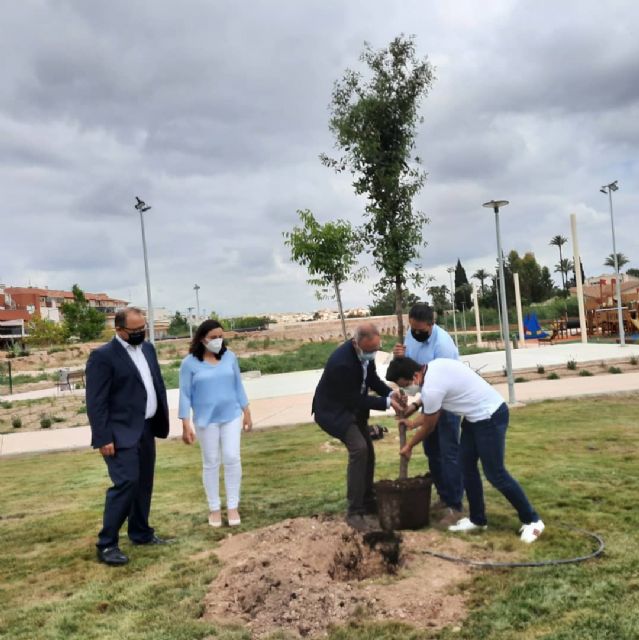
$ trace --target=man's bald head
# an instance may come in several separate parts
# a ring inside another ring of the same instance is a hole
[[[373,322],[366,322],[358,325],[355,330],[353,337],[353,341],[357,346],[360,349],[365,352],[371,352],[379,350],[381,343],[380,333],[378,328]]]

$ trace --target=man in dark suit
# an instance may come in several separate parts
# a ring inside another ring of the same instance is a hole
[[[358,530],[366,530],[374,524],[364,516],[377,513],[373,484],[375,464],[375,452],[368,428],[368,417],[371,409],[384,410],[392,406],[398,414],[404,409],[402,392],[394,391],[381,380],[376,371],[374,356],[381,342],[378,329],[371,322],[357,327],[353,339],[344,343],[333,352],[327,362],[313,399],[312,410],[316,422],[325,432],[341,440],[348,450],[347,485],[347,497],[348,507],[346,520],[349,525]],[[378,396],[369,395],[369,389],[373,390]]]
[[[106,463],[113,486],[107,490],[103,519],[103,527],[98,536],[97,553],[99,560],[110,565],[123,565],[129,561],[118,547],[119,529],[128,518],[128,536],[134,544],[163,544],[167,541],[157,536],[148,523],[152,493],[155,459],[155,437],[166,438],[169,432],[169,416],[166,392],[154,346],[145,341],[146,331],[145,317],[139,308],[129,307],[117,312],[115,318],[116,335],[113,340],[92,352],[88,360],[86,370],[86,406],[92,433],[92,446],[100,451]]]

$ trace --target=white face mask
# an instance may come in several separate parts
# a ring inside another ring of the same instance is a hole
[[[223,338],[214,338],[209,341],[205,346],[211,352],[215,354],[219,353],[222,347],[223,343]]]
[[[412,384],[404,388],[404,392],[405,391],[407,395],[412,396],[419,394],[421,390],[420,386],[416,384]]]

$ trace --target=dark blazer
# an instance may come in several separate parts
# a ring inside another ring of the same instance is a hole
[[[336,437],[341,439],[352,422],[359,416],[367,420],[371,409],[385,410],[387,404],[386,397],[393,391],[378,376],[374,361],[369,362],[366,377],[366,387],[362,393],[363,371],[362,364],[351,341],[347,341],[333,352],[327,362],[313,399],[312,410],[315,420],[323,430]],[[368,396],[368,389],[375,391],[379,396]]]
[[[146,389],[138,370],[130,356],[115,337],[112,341],[95,350],[90,354],[86,368],[86,399],[87,411],[92,433],[92,447],[98,448],[113,442],[117,448],[128,448],[136,445],[141,438],[144,428],[147,396]],[[166,438],[169,432],[169,416],[166,390],[161,374],[155,350],[152,344],[145,341],[142,345],[143,353],[149,365],[157,397],[158,408],[152,420],[152,427],[155,437]]]

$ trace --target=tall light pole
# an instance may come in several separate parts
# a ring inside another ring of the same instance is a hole
[[[453,276],[455,269],[454,267],[448,267],[447,270],[450,276],[451,290],[451,298],[453,318],[454,328],[454,338],[456,346],[459,347],[458,340],[456,320],[454,291]]]
[[[194,287],[196,299],[196,312],[197,316],[196,317],[197,323],[199,326],[200,320],[200,311],[199,298],[199,294],[200,286],[197,284],[195,284]]]
[[[506,369],[508,382],[509,404],[515,404],[515,396],[510,339],[506,296],[504,272],[503,257],[501,243],[499,220],[499,209],[509,204],[509,201],[504,200],[494,201],[483,203],[483,207],[494,209],[495,217],[496,233],[498,257],[502,322],[505,348],[506,364]]]
[[[151,343],[155,342],[154,320],[154,316],[151,295],[150,281],[147,252],[143,214],[152,208],[150,205],[146,205],[146,203],[136,196],[136,200],[135,209],[139,212],[140,216],[141,229],[143,249],[145,272],[147,295],[147,304],[148,308],[147,315],[148,315],[147,319],[149,335],[149,339]]]
[[[192,315],[193,307],[188,307],[187,310],[187,320],[189,328],[189,334],[191,340],[193,336],[192,329]]]
[[[618,181],[615,181],[601,187],[600,191],[609,196],[609,204],[611,221],[613,249],[614,265],[616,276],[616,288],[619,334],[619,342],[621,347],[625,346],[625,333],[623,321],[620,275],[619,271],[618,258],[616,250],[615,232],[612,199],[612,192],[618,190]]]

